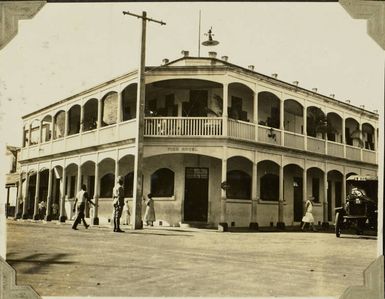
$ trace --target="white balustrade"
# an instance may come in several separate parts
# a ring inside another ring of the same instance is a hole
[[[377,159],[376,158],[376,152],[371,150],[363,149],[362,148],[363,154],[362,152],[363,156],[362,157],[364,162],[372,163],[376,163]]]
[[[346,157],[347,159],[360,161],[361,159],[361,148],[354,147],[352,146],[346,145]]]
[[[307,149],[308,151],[318,153],[325,154],[325,140],[321,139],[313,138],[315,137],[309,137],[308,135],[307,140]]]
[[[144,135],[147,136],[222,136],[222,118],[193,117],[146,117],[145,120],[145,128]]]
[[[259,125],[258,128],[258,140],[259,142],[268,143],[272,144],[281,145],[281,130],[273,128],[271,128]]]
[[[344,156],[344,145],[340,143],[335,142],[327,141],[327,145],[328,155],[339,157],[343,158]]]
[[[255,140],[255,125],[252,123],[237,120],[229,119],[228,122],[228,133],[229,137],[234,137],[240,139]]]
[[[287,131],[285,131],[285,136],[284,143],[286,147],[294,148],[303,150],[304,148],[304,141],[305,139],[304,135]]]
[[[136,119],[135,119],[69,136],[62,137],[58,139],[36,145],[32,145],[21,149],[21,160],[30,159],[52,154],[56,154],[71,150],[128,139],[135,138],[137,128]],[[316,153],[325,154],[325,141],[327,144],[327,154],[334,157],[344,158],[344,148],[346,148],[346,154],[345,158],[357,161],[362,161],[370,163],[377,163],[377,152],[336,142],[321,139],[287,131],[282,131],[278,129],[264,126],[258,124],[258,142],[272,144],[281,146],[281,142],[282,134],[285,134],[284,147],[305,150],[305,138],[307,138],[307,151]],[[223,135],[223,118],[219,117],[145,117],[144,135],[154,137],[211,137]],[[228,136],[235,139],[255,141],[255,124],[238,120],[228,119]]]

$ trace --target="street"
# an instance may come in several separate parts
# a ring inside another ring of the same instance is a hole
[[[333,233],[292,232],[229,232],[223,233],[206,229],[152,227],[134,231],[123,226],[125,233],[113,233],[108,226],[85,228],[79,225],[79,231],[72,230],[69,222],[65,224],[8,220],[7,225],[7,262],[17,270],[17,285],[29,284],[42,296],[217,296],[235,297],[246,296],[340,296],[349,285],[363,285],[363,271],[376,257],[376,238],[352,235],[343,235],[339,239]]]

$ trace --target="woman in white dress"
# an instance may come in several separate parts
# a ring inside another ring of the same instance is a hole
[[[314,197],[309,197],[305,204],[305,208],[306,212],[302,219],[303,224],[302,225],[301,230],[304,231],[306,224],[309,224],[309,229],[310,227],[313,231],[317,231],[316,230],[314,227],[314,218],[312,213]]]
[[[152,198],[152,194],[151,193],[147,195],[147,199],[145,199],[146,208],[144,217],[144,221],[146,225],[154,226],[153,225],[154,220],[155,222],[155,214],[154,203]]]

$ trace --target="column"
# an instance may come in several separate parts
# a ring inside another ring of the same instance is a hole
[[[32,145],[31,144],[31,136],[32,134],[31,133],[32,129],[31,131],[32,128],[30,123],[29,127],[28,136],[28,146]]]
[[[34,211],[33,218],[34,220],[38,220],[40,218],[38,205],[39,203],[40,179],[40,171],[38,170],[36,174],[36,185],[35,194]]]
[[[345,124],[345,119],[343,115],[342,124],[342,141],[344,154],[343,157],[346,158],[346,140],[345,129],[346,131]]]
[[[252,173],[252,177],[251,196],[251,201],[252,199],[251,206],[251,218],[249,228],[252,229],[258,229],[257,216],[257,177],[258,179],[257,170],[257,164],[253,162]]]
[[[342,199],[341,203],[342,205],[346,203],[346,195],[347,197],[346,190],[346,176],[345,169],[342,177],[342,182],[341,186],[342,192],[341,191],[342,195]]]
[[[284,102],[281,98],[280,101],[280,122],[281,138],[281,144],[283,147],[285,143],[284,141],[285,137],[284,130]]]
[[[220,222],[218,226],[218,230],[221,231],[227,231],[228,229],[228,225],[226,221],[226,188],[221,188],[221,196],[220,200],[221,200],[220,204],[221,210],[220,218]],[[225,154],[222,160],[222,167],[221,172],[222,170],[221,177],[221,183],[226,182],[227,176],[227,161],[226,156]]]
[[[98,113],[97,128],[101,128],[102,116],[102,101],[100,98],[98,101]]]
[[[51,214],[52,196],[51,197],[52,189],[52,170],[50,167],[49,171],[48,182],[47,202],[46,213],[45,220],[47,221],[51,221]]]
[[[360,147],[360,161],[363,161],[363,148],[365,148],[365,145],[363,137],[364,137],[363,135],[363,131],[362,122],[360,122],[359,126],[360,136],[359,134],[360,140],[362,143]]]
[[[95,204],[94,209],[94,213],[92,221],[93,226],[94,225],[99,225],[98,210],[98,202],[100,193],[99,178],[99,166],[97,162],[95,164],[95,172],[94,191],[94,202]]]
[[[304,143],[304,149],[307,150],[307,140],[308,142],[307,137],[307,106],[305,101],[305,103],[303,117],[304,117],[303,120],[303,127]]]
[[[308,197],[307,190],[307,172],[306,159],[304,163],[303,176],[302,190],[303,194],[302,211],[302,215],[304,214],[305,208],[305,203]]]
[[[118,92],[117,105],[117,123],[120,123],[122,120],[122,92]]]
[[[81,180],[82,176],[81,173],[81,169],[80,160],[79,162],[77,174],[77,184],[75,190],[76,190],[75,194],[76,196],[77,192],[81,190]]]
[[[324,183],[323,181],[324,186],[324,190],[323,207],[323,227],[327,227],[329,226],[328,217],[328,205],[327,196],[328,186],[327,173],[327,169],[325,164],[324,179]]]
[[[65,112],[64,128],[64,137],[68,136],[68,134],[69,120],[68,113],[70,112],[66,111]]]
[[[118,151],[116,151],[115,167],[115,181],[116,181],[119,175],[119,162]]]
[[[258,113],[258,90],[256,89],[254,90],[253,99],[253,114],[254,118],[253,121],[255,125],[255,141],[258,141],[258,124],[259,120]]]
[[[285,227],[284,218],[284,192],[283,183],[284,169],[283,164],[282,162],[279,168],[279,193],[278,212],[278,217],[277,228],[282,229],[286,228]]]
[[[52,116],[52,120],[50,126],[51,133],[50,136],[51,150],[52,152],[52,146],[54,138],[54,135],[56,139],[56,135],[54,131],[55,125],[55,116]]]
[[[52,193],[53,191],[52,196],[52,205],[55,204],[56,204],[57,192],[57,179],[55,175],[53,175],[53,188]],[[52,217],[53,215],[53,208],[52,210]],[[57,215],[54,216],[57,217]]]
[[[228,83],[224,83],[223,86],[223,111],[222,115],[223,121],[223,136],[228,136]]]
[[[43,142],[42,133],[42,121],[40,121],[39,132],[39,137],[38,144],[41,144]]]
[[[7,196],[5,210],[5,215],[7,219],[9,215],[9,199],[10,191],[10,187],[6,187],[7,191]]]
[[[65,215],[65,208],[66,190],[65,188],[66,184],[66,178],[67,180],[66,174],[66,170],[65,166],[63,166],[63,170],[61,183],[60,190],[60,212],[59,221],[61,222],[65,222],[67,217]]]
[[[80,105],[80,124],[79,133],[81,134],[83,131],[84,115],[84,106],[82,105]]]
[[[327,129],[325,133],[324,132],[325,136],[325,140],[324,138],[325,144],[325,153],[327,156],[328,152],[328,140]],[[325,112],[326,123],[328,127],[327,114],[326,112]],[[324,106],[324,111],[326,111],[326,108]]]
[[[22,174],[21,172],[19,176],[18,189],[18,195],[16,199],[15,214],[15,219],[21,218],[20,217],[20,205],[23,199],[22,184]]]
[[[23,198],[23,206],[22,219],[27,219],[28,217],[27,210],[28,192],[29,186],[29,182],[30,176],[28,172],[26,175],[25,188],[25,190]]]

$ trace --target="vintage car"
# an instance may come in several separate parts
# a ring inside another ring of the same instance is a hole
[[[347,230],[350,228],[355,229],[357,234],[363,234],[364,230],[377,230],[377,206],[378,202],[377,198],[378,182],[377,177],[369,176],[363,176],[353,175],[348,178],[346,182],[347,184],[347,190],[349,193],[346,198],[346,201],[343,207],[337,207],[335,210],[335,231],[336,237],[340,237],[342,230]]]

